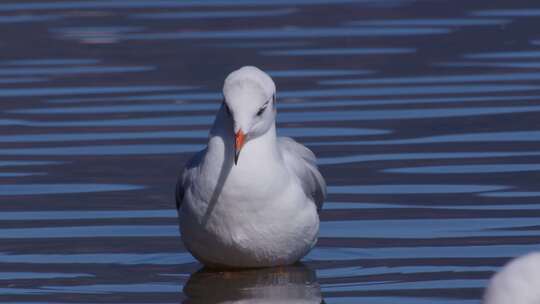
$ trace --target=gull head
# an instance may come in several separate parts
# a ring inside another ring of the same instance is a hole
[[[270,76],[258,68],[251,66],[246,66],[230,73],[225,80],[223,89],[224,101],[221,109],[230,119],[235,136],[235,165],[238,161],[240,152],[245,142],[249,140],[260,136],[264,134],[274,125],[276,113],[275,108],[275,94],[276,90],[275,85]]]

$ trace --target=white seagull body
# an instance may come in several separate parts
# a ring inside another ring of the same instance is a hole
[[[186,247],[196,258],[207,266],[236,268],[263,267],[292,264],[307,254],[316,243],[319,226],[318,214],[326,194],[326,183],[317,169],[315,156],[309,149],[289,138],[277,137],[275,123],[275,85],[269,75],[254,67],[243,67],[227,76],[223,89],[224,99],[211,130],[207,148],[196,154],[186,165],[177,186],[177,201],[182,239]]]
[[[498,273],[493,276],[488,285],[485,292],[483,302],[485,304],[536,304],[540,303],[540,252],[533,252],[515,259],[511,261],[501,269]]]

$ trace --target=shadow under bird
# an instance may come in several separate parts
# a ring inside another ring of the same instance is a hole
[[[267,267],[293,264],[307,254],[316,243],[319,229],[319,213],[326,195],[326,184],[316,165],[315,155],[306,147],[287,137],[278,137],[276,133],[276,87],[271,77],[256,67],[246,66],[231,73],[225,80],[223,90],[224,99],[211,129],[207,147],[188,161],[178,181],[176,198],[182,239],[186,248],[201,262],[208,267],[229,268]]]
[[[314,271],[301,264],[276,268],[250,269],[231,272],[226,272],[210,270],[202,270],[192,274],[184,287],[183,292],[187,298],[183,303],[248,303],[271,304],[279,303],[304,304],[317,304],[324,303],[322,298],[321,289]]]

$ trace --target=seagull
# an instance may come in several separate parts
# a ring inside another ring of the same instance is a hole
[[[540,252],[533,252],[515,259],[511,261],[500,270],[489,282],[484,295],[483,304],[536,304],[540,303]]]
[[[312,249],[317,241],[319,226],[319,213],[326,195],[326,183],[316,165],[316,158],[312,151],[288,137],[278,137],[276,133],[276,86],[269,75],[254,66],[245,66],[228,75],[223,86],[223,101],[210,131],[207,147],[193,156],[185,166],[176,186],[176,200],[182,240],[187,250],[208,268],[252,268],[290,265],[298,261]]]

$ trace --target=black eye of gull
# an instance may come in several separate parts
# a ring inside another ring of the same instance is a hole
[[[255,114],[258,116],[261,116],[264,112],[267,106],[266,105],[264,106],[258,110],[259,111]]]

